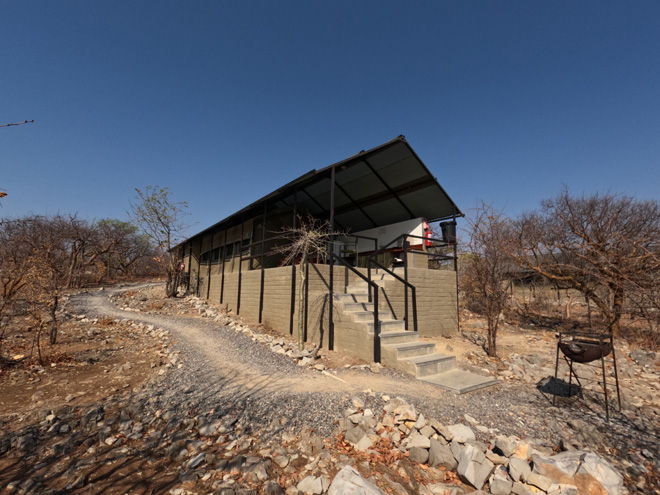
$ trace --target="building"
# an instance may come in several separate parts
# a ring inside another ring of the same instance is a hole
[[[303,303],[304,340],[369,360],[386,362],[391,354],[415,348],[409,338],[417,342],[418,336],[453,335],[458,329],[455,253],[455,219],[463,215],[402,135],[393,140],[322,169],[309,172],[183,242],[180,246],[189,290],[199,296],[227,306],[237,314],[265,324],[282,333],[296,334],[299,305]],[[311,259],[304,287],[299,287],[301,274],[300,259],[283,267],[282,256],[273,249],[282,243],[281,232],[298,224],[307,215],[330,222],[334,231],[345,233],[335,237],[325,259]],[[434,238],[427,225],[439,221],[443,232],[442,238]],[[308,296],[301,299],[301,290]]]

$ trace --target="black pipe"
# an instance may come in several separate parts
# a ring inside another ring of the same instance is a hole
[[[264,270],[265,254],[266,230],[267,208],[267,202],[264,202],[264,213],[262,231],[261,258],[261,271],[260,292],[259,313],[258,322],[261,323],[264,303],[264,283],[265,275]]]
[[[237,302],[236,315],[240,314],[241,291],[242,281],[242,244],[244,233],[244,219],[242,214],[241,221],[241,231],[240,240],[238,243],[239,247],[238,252],[239,250],[239,268],[238,279]]]
[[[214,235],[212,233],[211,237],[209,254],[209,258],[208,262],[209,262],[207,273],[207,292],[206,299],[209,299],[210,294],[211,278],[211,267],[212,263],[213,247],[213,239]]]
[[[330,260],[329,275],[330,278],[329,283],[329,323],[328,350],[334,350],[334,332],[333,309],[333,303],[334,295],[333,291],[334,287],[334,261],[331,256]],[[336,182],[335,167],[332,167],[331,172],[330,201],[330,230],[331,234],[330,239],[330,246],[334,253],[334,237],[331,232],[334,232],[334,220],[335,198],[335,186]]]
[[[295,257],[292,256],[291,264],[292,270],[291,291],[290,314],[290,335],[293,335],[294,316],[295,308],[296,282],[296,270]],[[292,227],[294,229],[296,228],[297,220],[297,187],[294,191],[293,216]]]
[[[220,303],[223,304],[224,290],[225,273],[226,255],[227,234],[227,230],[225,227],[224,234],[222,260],[221,286],[220,297]]]

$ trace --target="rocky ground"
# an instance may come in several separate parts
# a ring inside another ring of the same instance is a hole
[[[631,493],[659,493],[660,362],[657,355],[616,343],[623,409],[612,406],[607,424],[598,382],[584,382],[583,396],[559,397],[555,408],[548,377],[554,375],[556,341],[550,332],[506,329],[499,336],[501,360],[488,359],[480,346],[483,333],[477,320],[469,321],[461,338],[436,340],[439,351],[457,354],[461,365],[500,377],[501,385],[459,397],[389,369],[356,361],[325,350],[299,352],[294,342],[191,297],[164,299],[159,288],[142,286],[80,293],[68,299],[60,344],[49,351],[43,366],[14,365],[0,375],[0,493],[200,493],[238,494],[257,493],[350,493],[347,487],[362,483],[364,490],[353,493],[395,493],[464,493],[478,488],[495,493],[572,493],[570,486],[586,482],[553,484],[543,460],[564,450],[563,465],[579,466],[572,473],[587,472],[596,459],[612,464]],[[24,351],[30,335],[11,336],[15,351]],[[600,370],[586,367],[580,376],[596,378]],[[610,493],[622,493],[610,475]],[[568,379],[563,367],[559,376]]]

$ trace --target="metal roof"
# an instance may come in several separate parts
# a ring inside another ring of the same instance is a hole
[[[295,199],[299,210],[306,210],[318,218],[328,218],[331,205],[331,171],[335,169],[335,222],[338,229],[355,232],[420,217],[432,222],[462,216],[462,213],[433,176],[402,135],[368,151],[362,151],[346,159],[319,170],[312,170],[192,237],[196,237],[211,231],[230,227],[255,216],[263,214],[265,202],[269,211],[293,205]]]

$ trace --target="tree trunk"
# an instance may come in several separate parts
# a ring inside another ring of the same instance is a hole
[[[168,269],[167,275],[166,288],[166,297],[171,298],[176,296],[178,292],[178,287],[180,279],[180,273],[178,270],[174,270]]]
[[[304,323],[306,315],[305,314],[305,295],[304,291],[307,274],[306,271],[307,254],[305,251],[300,264],[301,270],[301,275],[299,285],[299,296],[298,319],[298,336],[299,350],[304,350]]]
[[[496,341],[498,322],[496,321],[492,322],[488,320],[488,348],[487,352],[490,357],[497,357]]]
[[[55,345],[57,340],[57,331],[58,333],[56,312],[58,307],[58,295],[56,294],[53,298],[53,302],[50,308],[50,315],[51,317],[49,335],[49,341],[51,345]]]
[[[611,334],[615,337],[620,337],[620,320],[622,315],[623,307],[623,289],[620,287],[616,287],[613,289],[612,312],[610,321],[608,326]]]

